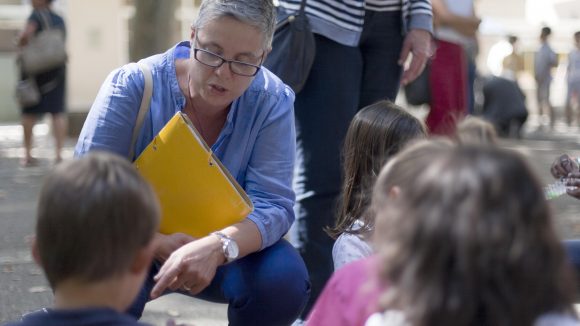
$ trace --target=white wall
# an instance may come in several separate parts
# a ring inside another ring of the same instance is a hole
[[[127,62],[128,55],[127,38],[128,33],[127,22],[128,11],[119,0],[101,0],[97,1],[75,0],[67,0],[66,13],[66,20],[68,28],[68,38],[67,43],[69,56],[68,75],[68,92],[67,96],[69,111],[74,112],[86,112],[90,107],[103,81],[112,70]]]

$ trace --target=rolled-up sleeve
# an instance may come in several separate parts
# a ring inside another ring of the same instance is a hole
[[[262,250],[278,241],[289,229],[294,220],[293,208],[295,196],[292,186],[292,180],[295,157],[295,133],[293,107],[294,94],[289,88],[285,87],[285,91],[278,98],[273,109],[269,113],[258,133],[255,145],[251,154],[245,180],[245,189],[254,204],[254,211],[247,217],[256,224],[262,236]]]
[[[408,19],[408,29],[421,29],[429,31],[431,33],[433,33],[433,19],[432,6],[430,1],[426,0],[410,0],[410,11]]]

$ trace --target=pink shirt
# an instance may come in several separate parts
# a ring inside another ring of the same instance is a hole
[[[378,257],[375,255],[346,265],[334,273],[330,280],[329,280],[314,306],[306,323],[307,326],[322,326],[331,325],[335,326],[360,325],[364,325],[369,316],[380,310],[378,307],[378,299],[386,287],[380,280],[378,276],[379,267],[378,264]]]

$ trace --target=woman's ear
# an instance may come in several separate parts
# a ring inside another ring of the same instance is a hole
[[[196,30],[194,26],[192,24],[191,28],[190,41],[192,45],[193,45],[193,44],[195,37]]]
[[[267,56],[268,56],[272,49],[271,45],[270,47],[267,48],[264,53],[262,60],[262,65],[266,60]]]
[[[152,239],[148,245],[140,249],[135,256],[130,266],[130,271],[134,274],[139,274],[149,269],[153,260],[155,244]]]

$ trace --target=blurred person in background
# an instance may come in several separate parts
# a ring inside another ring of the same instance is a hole
[[[33,128],[37,120],[45,113],[50,113],[52,117],[52,123],[53,135],[55,139],[55,164],[62,160],[61,153],[66,135],[67,123],[65,106],[66,64],[42,73],[32,76],[28,75],[21,69],[21,81],[32,77],[39,89],[41,95],[39,103],[34,105],[22,108],[22,116],[21,121],[23,129],[24,139],[25,155],[20,162],[23,167],[35,166],[39,162],[31,155],[33,136]],[[50,28],[57,29],[61,29],[66,35],[66,28],[63,18],[55,13],[51,8],[52,0],[32,0],[33,11],[28,18],[25,26],[18,39],[18,45],[20,49],[24,48],[34,37],[47,28],[46,22],[50,23]]]
[[[506,78],[498,76],[492,76],[483,79],[483,110],[482,114],[484,118],[492,123],[495,127],[499,135],[503,137],[508,137],[520,138],[522,126],[526,122],[528,115],[528,111],[526,106],[525,95],[520,88],[516,81]]]
[[[566,113],[566,117],[568,125],[571,125],[574,120],[573,111],[576,110],[576,114],[580,123],[580,47],[580,30],[574,34],[574,49],[568,54],[567,79],[567,94],[565,107]]]
[[[504,58],[502,62],[502,73],[503,77],[513,80],[517,82],[518,77],[520,73],[524,68],[524,63],[522,55],[519,53],[518,44],[518,37],[514,35],[508,35],[508,41],[511,46],[511,53]]]
[[[549,43],[549,38],[552,33],[551,27],[542,27],[540,35],[541,46],[535,54],[534,61],[534,74],[537,85],[537,94],[538,112],[540,119],[540,127],[542,127],[545,114],[547,114],[547,117],[550,127],[553,127],[555,120],[554,110],[550,102],[550,88],[552,80],[552,68],[556,67],[558,62],[557,54],[552,49]]]
[[[481,20],[475,15],[473,0],[432,0],[434,14],[435,34],[437,50],[431,64],[430,78],[429,82],[431,90],[430,112],[427,117],[426,122],[430,132],[434,134],[450,135],[454,133],[456,122],[465,116],[468,111],[468,105],[471,101],[473,90],[468,95],[468,88],[472,89],[472,84],[468,87],[468,57],[466,49],[471,48],[471,60],[475,55],[476,33]]]

